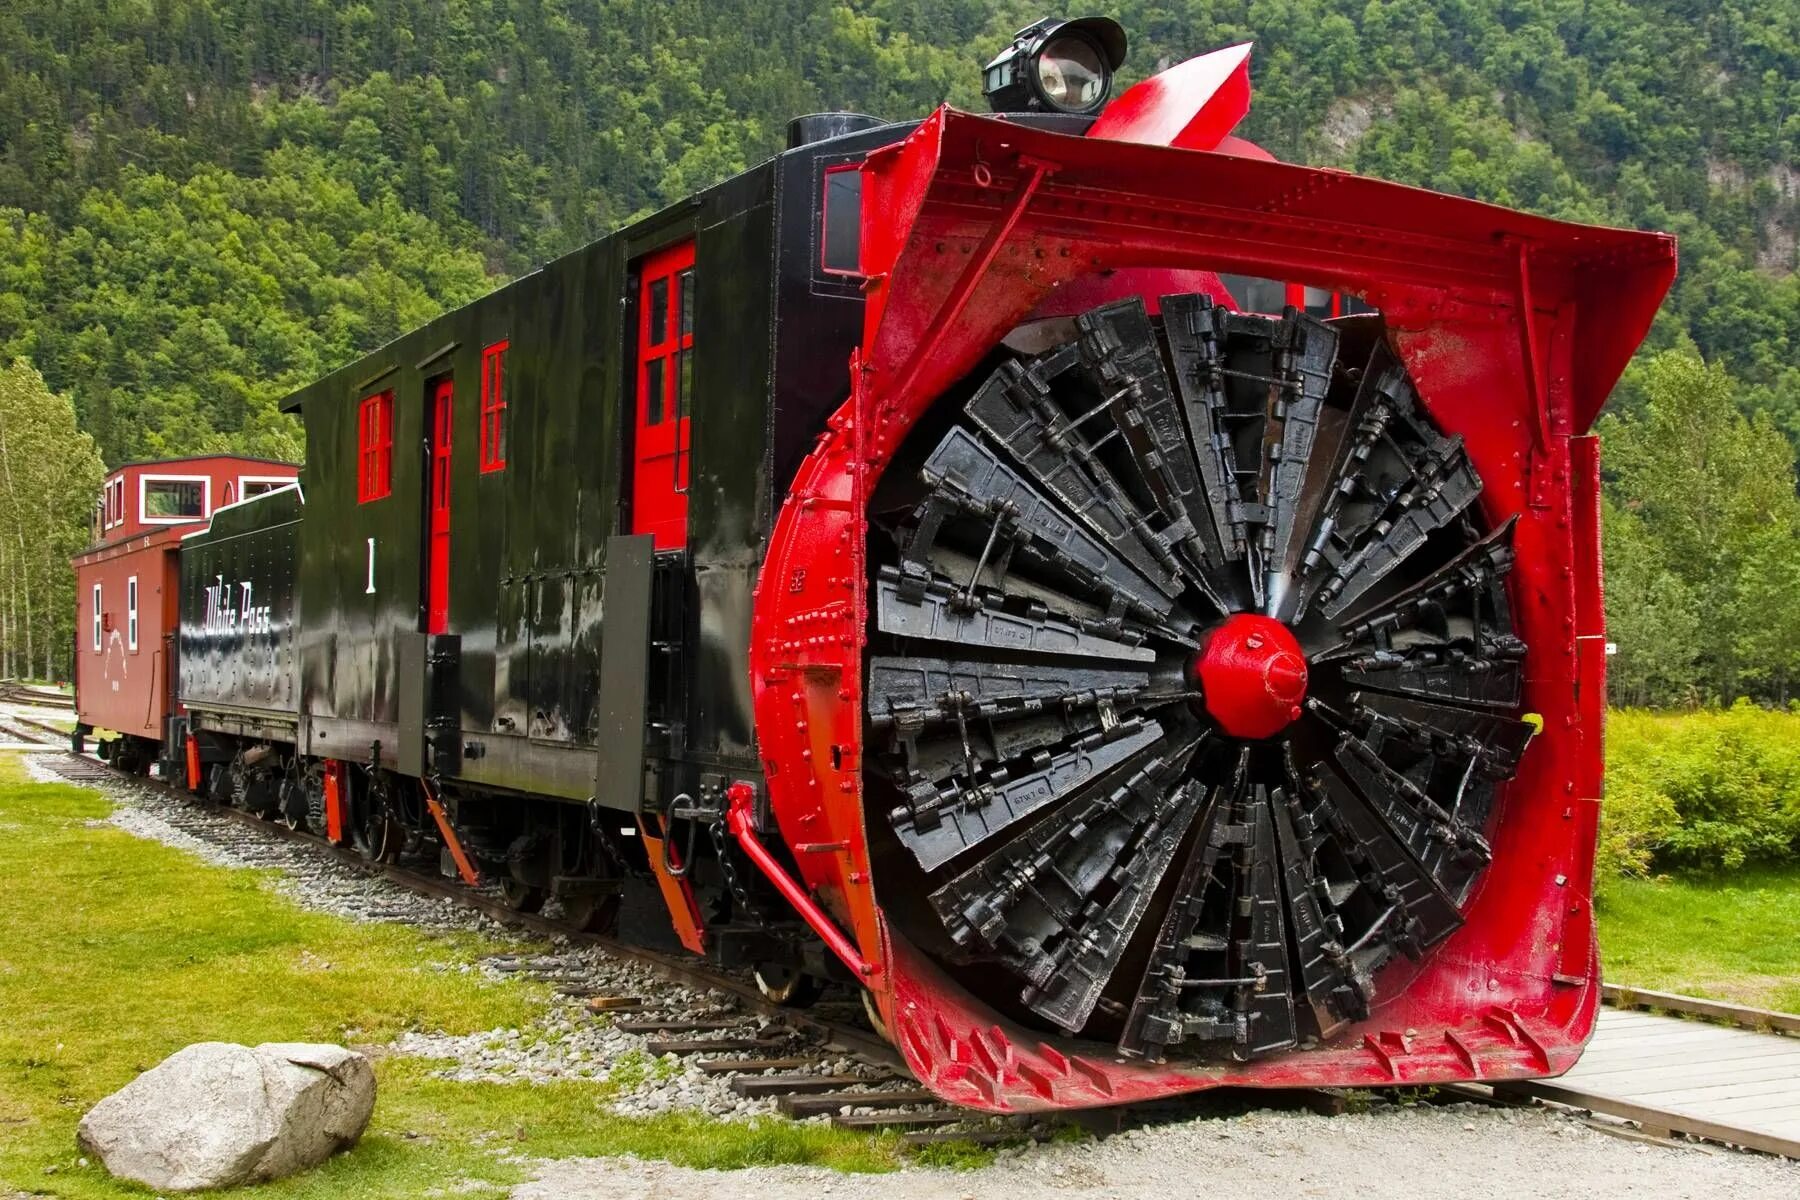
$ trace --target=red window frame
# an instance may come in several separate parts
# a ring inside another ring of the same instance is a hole
[[[647,410],[639,413],[642,427],[656,427],[676,423],[685,428],[692,385],[694,266],[691,241],[675,248],[675,254],[665,252],[646,263],[640,289],[639,386],[640,406],[644,397],[654,392]],[[659,285],[663,290],[660,307],[655,298]],[[685,492],[685,483],[677,480],[677,492]],[[677,461],[686,448],[682,444],[677,451]]]
[[[427,633],[447,634],[450,575],[451,496],[453,461],[454,390],[452,380],[446,376],[430,386],[429,419],[432,432],[430,447]]]
[[[393,393],[392,389],[366,397],[360,404],[358,412],[358,503],[366,503],[386,497],[391,493],[391,479],[393,428]]]
[[[664,248],[646,257],[639,267],[637,363],[633,441],[631,532],[653,534],[657,551],[686,546],[688,476],[697,293],[695,289],[695,248],[692,239]]]
[[[506,428],[505,363],[510,340],[502,340],[483,348],[481,367],[481,398],[479,434],[479,461],[481,474],[502,470],[506,464]]]
[[[823,174],[820,207],[819,238],[819,268],[822,274],[848,278],[862,278],[859,244],[856,265],[852,268],[831,265],[829,257],[832,210],[831,202],[833,177],[848,172],[860,172],[861,162],[852,162],[826,168]],[[859,180],[855,208],[856,225],[859,237],[861,212],[860,173],[851,177]]]

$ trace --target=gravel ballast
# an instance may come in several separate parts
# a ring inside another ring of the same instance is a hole
[[[719,1173],[622,1159],[578,1159],[542,1163],[534,1180],[512,1191],[513,1200],[623,1200],[676,1197],[686,1200],[889,1200],[1012,1200],[1047,1193],[1076,1200],[1169,1200],[1188,1197],[1306,1197],[1441,1200],[1446,1197],[1566,1200],[1789,1200],[1800,1195],[1800,1164],[1710,1147],[1670,1148],[1632,1143],[1592,1130],[1575,1118],[1550,1112],[1457,1105],[1445,1107],[1382,1107],[1370,1112],[1335,1116],[1260,1111],[1237,1117],[1202,1119],[1142,1129],[1099,1140],[1005,1151],[994,1165],[977,1170],[909,1170],[887,1175],[846,1175],[819,1168],[771,1167]]]

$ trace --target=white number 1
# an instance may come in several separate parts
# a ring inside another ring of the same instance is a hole
[[[376,539],[371,537],[367,539],[367,580],[365,594],[375,594],[376,590],[375,577],[375,555]]]

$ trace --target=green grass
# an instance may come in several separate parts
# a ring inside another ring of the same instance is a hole
[[[76,1161],[74,1128],[87,1107],[178,1048],[196,1041],[326,1040],[377,1047],[408,1028],[463,1033],[527,1023],[545,1001],[540,985],[441,969],[501,948],[474,935],[431,934],[396,925],[360,924],[299,909],[269,888],[263,873],[209,867],[178,851],[102,826],[109,802],[91,789],[29,783],[13,755],[0,758],[0,976],[0,1193],[13,1189],[69,1197],[145,1196]],[[898,1162],[895,1140],[779,1120],[727,1123],[689,1116],[629,1119],[606,1112],[609,1085],[572,1082],[546,1086],[456,1083],[431,1077],[432,1063],[386,1056],[377,1060],[379,1106],[361,1144],[322,1168],[250,1193],[299,1197],[412,1197],[438,1187],[475,1197],[500,1195],[526,1172],[516,1158],[628,1153],[692,1166],[726,1168],[769,1163],[816,1163],[854,1171],[891,1170]]]
[[[1597,906],[1600,943],[1606,977],[1610,982],[1719,999],[1757,1007],[1800,1013],[1800,868],[1742,869],[1712,877],[1610,880],[1605,886]]]

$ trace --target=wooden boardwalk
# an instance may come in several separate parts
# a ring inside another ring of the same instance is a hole
[[[1601,1011],[1595,1035],[1576,1067],[1558,1079],[1505,1085],[1505,1090],[1631,1120],[1652,1134],[1677,1132],[1800,1159],[1800,1038],[1736,1028],[1644,1012],[1606,1008]]]

